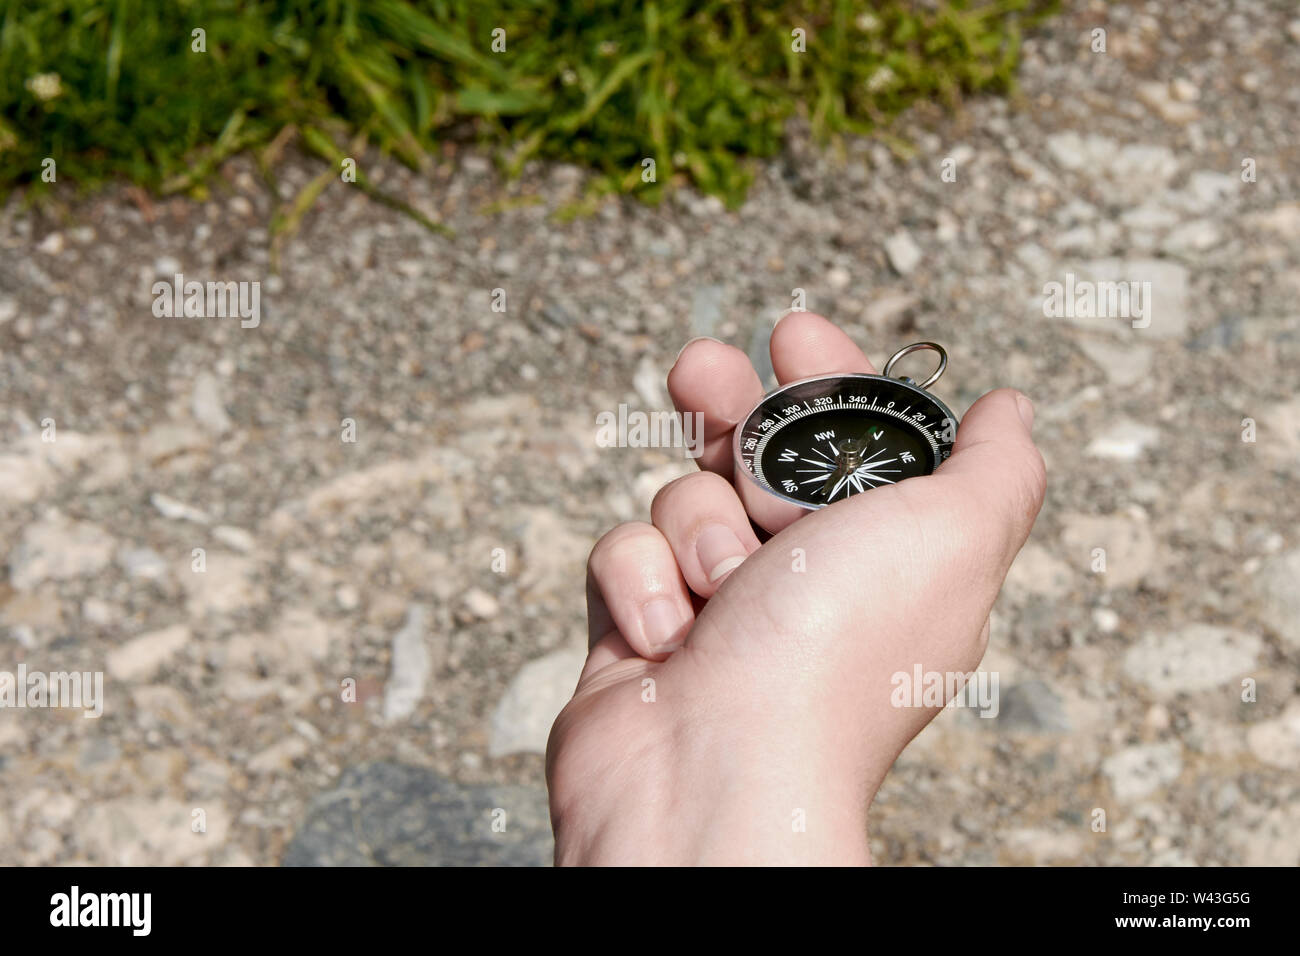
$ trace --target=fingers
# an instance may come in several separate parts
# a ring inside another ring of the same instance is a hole
[[[1032,440],[1033,406],[1026,397],[1014,389],[1005,388],[993,391],[980,398],[965,415],[959,427],[953,453],[930,480],[941,478],[965,502],[971,505],[969,512],[977,517],[983,539],[999,544],[1008,565],[1024,543],[1042,504],[1046,486],[1045,462]]]
[[[849,336],[828,320],[814,313],[789,313],[778,322],[771,335],[770,349],[774,371],[781,384],[809,377],[839,373],[859,373],[874,374],[875,370],[870,361]]]
[[[692,602],[670,546],[660,531],[644,522],[630,522],[617,526],[600,539],[589,556],[587,582],[589,629],[589,645],[594,647],[615,630],[624,637],[631,651],[649,659],[662,660],[683,642],[694,621]],[[618,656],[617,648],[606,645],[601,652]]]
[[[698,461],[702,469],[728,476],[732,473],[731,433],[734,427],[762,398],[763,390],[757,375],[745,352],[713,339],[698,338],[686,344],[668,376],[668,389],[677,410],[684,415],[698,412],[704,415],[704,439],[703,452]]]
[[[704,598],[711,598],[724,580],[760,545],[736,492],[727,480],[715,474],[703,472],[676,479],[660,490],[653,502],[651,511],[653,524],[661,531],[671,547],[679,567],[692,591]]]

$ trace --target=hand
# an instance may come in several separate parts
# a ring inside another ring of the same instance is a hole
[[[761,546],[731,484],[731,431],[763,395],[759,379],[743,351],[705,338],[688,343],[668,376],[669,390],[679,411],[705,413],[705,441],[700,472],[667,484],[654,499],[650,522],[621,524],[601,538],[590,555],[587,581],[590,651],[574,696],[553,724],[546,764],[558,864],[868,864],[865,812],[894,759],[939,709],[892,706],[892,675],[900,671],[971,672],[982,658],[988,639],[988,616],[1006,573],[1029,532],[1045,492],[1045,468],[1031,437],[1033,406],[1018,392],[1002,388],[979,398],[960,423],[953,455],[934,474],[875,489],[810,513]],[[771,337],[772,364],[780,382],[833,373],[875,372],[867,358],[845,334],[821,316],[795,312],[778,323]]]

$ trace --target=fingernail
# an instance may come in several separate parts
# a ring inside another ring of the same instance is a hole
[[[710,336],[697,336],[687,341],[682,347],[674,360],[674,365],[688,347],[694,343],[703,340],[713,341],[719,344],[724,344],[720,340]]]
[[[1017,394],[1017,405],[1020,417],[1028,430],[1032,431],[1035,417],[1033,404],[1024,394]]]
[[[746,550],[734,532],[727,525],[711,524],[704,528],[696,540],[697,555],[710,583],[716,583],[741,564],[747,556]]]
[[[689,622],[682,614],[676,602],[667,598],[656,598],[643,607],[642,615],[646,638],[652,650],[656,652],[670,652],[680,646],[684,636],[683,631]]]

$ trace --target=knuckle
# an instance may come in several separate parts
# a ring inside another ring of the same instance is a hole
[[[696,497],[708,489],[725,490],[730,488],[729,482],[716,473],[700,471],[677,478],[664,485],[656,494],[651,507],[651,513],[654,518],[674,507],[677,502],[684,497]]]
[[[649,523],[637,521],[621,523],[604,534],[593,547],[588,558],[588,568],[593,572],[598,572],[602,569],[626,559],[643,557],[649,550],[656,548],[660,537],[659,532]]]

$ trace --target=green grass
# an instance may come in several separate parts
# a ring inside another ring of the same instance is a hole
[[[734,205],[744,196],[753,160],[778,150],[787,118],[803,114],[819,136],[869,131],[920,97],[952,102],[973,91],[1006,92],[1013,84],[1022,27],[1050,10],[1056,0],[881,0],[872,4],[842,0],[656,0],[113,0],[0,0],[0,195],[24,184],[42,190],[42,160],[55,159],[59,181],[89,188],[119,176],[164,193],[200,188],[219,163],[232,153],[272,143],[286,128],[300,131],[304,146],[334,161],[368,140],[419,168],[448,141],[485,143],[511,173],[533,156],[576,162],[599,171],[601,188],[632,192],[654,202],[673,184],[688,181]],[[792,52],[792,30],[806,30],[807,53]],[[191,32],[206,30],[206,52],[192,52]],[[644,158],[655,159],[656,182],[642,182]],[[506,30],[506,52],[491,49],[496,28]]]

